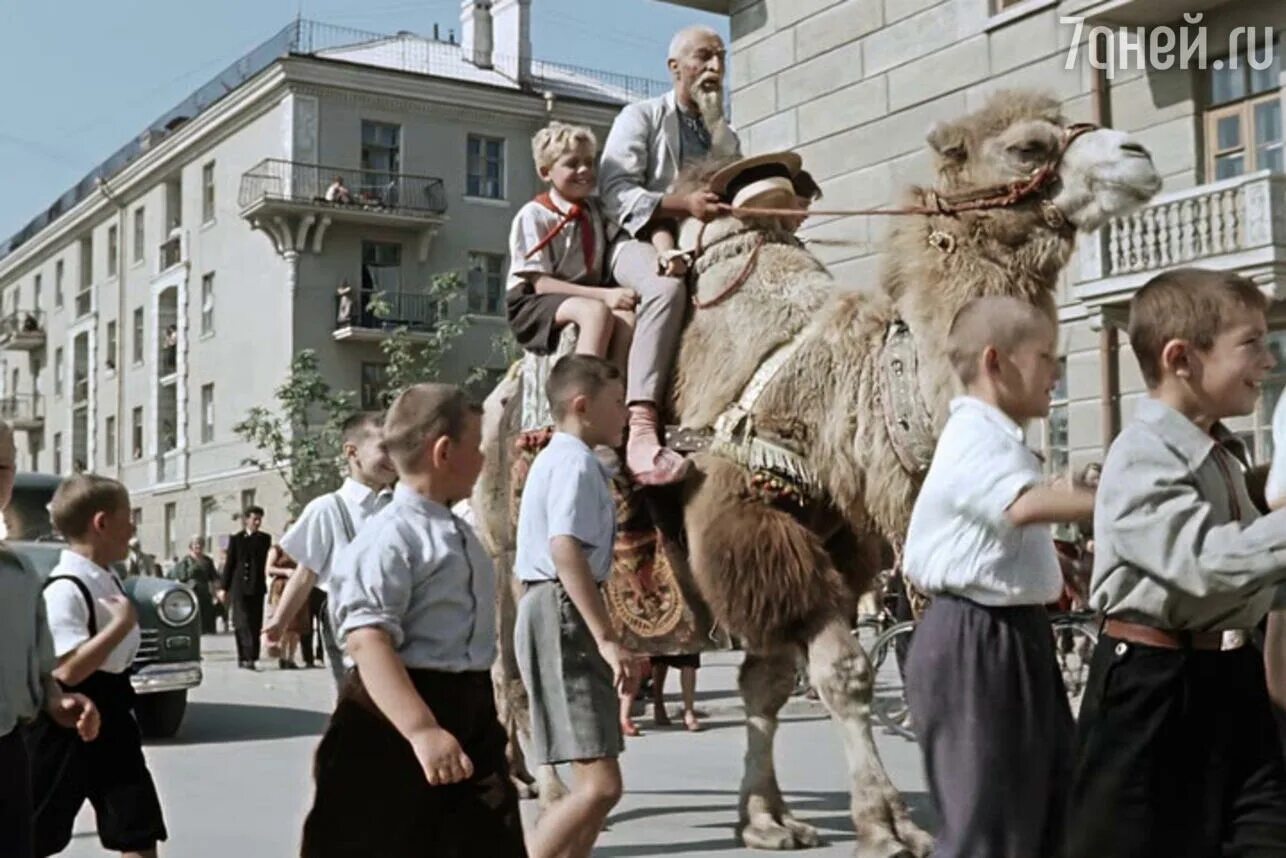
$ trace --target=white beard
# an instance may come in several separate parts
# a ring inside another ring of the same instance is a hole
[[[724,114],[723,95],[722,87],[708,91],[694,85],[691,93],[693,100],[697,105],[703,121],[711,136],[710,157],[729,157],[737,155],[737,141]]]

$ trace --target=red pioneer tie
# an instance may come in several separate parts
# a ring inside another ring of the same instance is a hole
[[[554,202],[549,193],[545,192],[536,196],[535,201],[550,211],[560,215],[560,220],[551,231],[540,240],[527,254],[528,258],[540,252],[570,223],[575,222],[579,225],[586,272],[592,271],[595,258],[595,239],[592,221],[587,207],[572,202],[566,212],[561,211]]]

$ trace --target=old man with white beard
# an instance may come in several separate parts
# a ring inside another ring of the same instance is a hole
[[[639,294],[635,330],[628,361],[627,398],[630,414],[626,461],[637,482],[653,485],[677,482],[684,474],[688,461],[662,446],[659,411],[670,377],[686,310],[687,293],[683,277],[664,274],[655,248],[646,240],[651,231],[691,216],[707,222],[717,214],[718,196],[703,190],[681,195],[668,192],[680,168],[710,156],[740,155],[739,141],[722,112],[726,51],[720,35],[706,27],[688,27],[676,34],[670,45],[667,64],[674,83],[671,93],[627,106],[615,120],[604,146],[600,169],[600,192],[607,219],[622,232],[612,249],[611,271],[616,283]]]

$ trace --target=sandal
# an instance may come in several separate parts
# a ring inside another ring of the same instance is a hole
[[[683,718],[686,729],[690,732],[701,732],[704,728],[697,715],[694,711],[689,710],[684,713]]]
[[[642,732],[632,719],[621,721],[620,727],[623,735],[627,737],[638,737],[642,735]]]

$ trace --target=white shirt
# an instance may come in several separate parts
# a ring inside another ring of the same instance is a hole
[[[70,581],[54,581],[43,592],[50,633],[53,641],[55,657],[60,659],[90,639],[89,608],[81,591]],[[97,629],[101,632],[111,621],[111,615],[99,600],[125,593],[115,572],[104,569],[81,555],[68,550],[62,550],[58,564],[49,575],[75,577],[84,583],[93,599]],[[99,669],[108,673],[121,674],[131,666],[140,646],[141,635],[137,622],[122,641],[112,650]]]
[[[603,267],[606,251],[606,238],[603,218],[597,199],[589,198],[582,203],[588,211],[589,222],[594,234],[594,253],[590,265],[586,266],[581,234],[583,223],[580,219],[569,222],[539,252],[529,256],[530,251],[556,229],[563,217],[534,200],[527,203],[519,210],[511,225],[509,244],[510,267],[506,285],[507,290],[524,287],[537,275],[550,275],[567,282],[586,285],[606,285]],[[572,204],[551,187],[548,192],[551,200],[561,212],[568,212]]]
[[[1279,397],[1272,416],[1271,432],[1274,452],[1265,488],[1266,499],[1271,504],[1286,497],[1286,394]]]
[[[348,476],[337,493],[328,493],[310,501],[291,528],[280,540],[281,548],[292,558],[317,574],[315,586],[328,592],[334,559],[349,542],[341,515],[335,504],[336,494],[344,504],[352,520],[355,533],[360,532],[366,521],[388,504],[392,497],[392,491],[371,489]]]
[[[518,525],[515,574],[522,581],[556,580],[557,572],[550,550],[550,541],[557,536],[573,536],[585,548],[590,567],[596,580],[601,583],[610,576],[616,520],[615,509],[607,471],[584,442],[569,433],[557,432],[534,460],[523,489]]]
[[[495,573],[489,557],[471,528],[442,505],[429,500],[404,485],[397,486],[391,503],[371,520],[352,543],[339,553],[331,581],[330,606],[340,641],[357,628],[376,627],[388,632],[403,663],[408,667],[452,672],[489,671],[496,656]]]
[[[990,606],[1040,605],[1056,601],[1062,590],[1062,578],[1049,525],[1013,526],[1005,513],[1022,492],[1043,480],[1039,459],[1025,444],[1022,429],[1003,412],[975,398],[963,397],[951,401],[950,415],[937,445],[933,460],[913,510],[907,536],[904,561],[906,575],[912,583],[929,593],[948,593]]]

